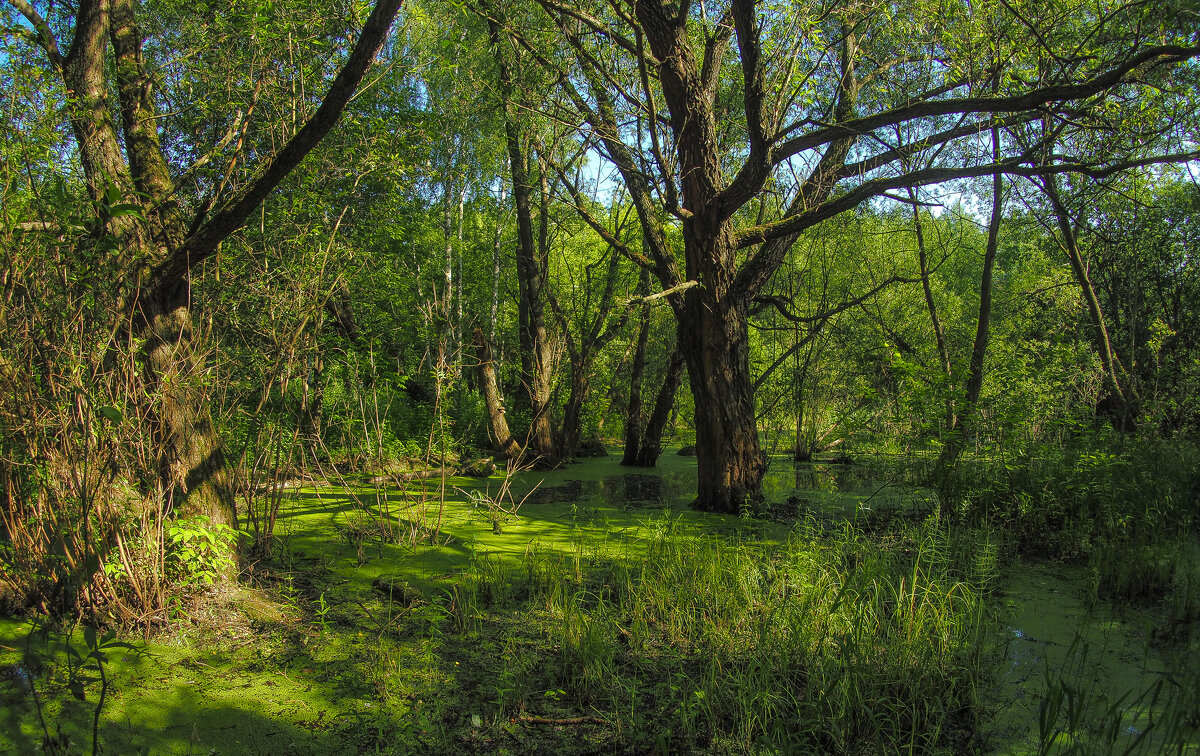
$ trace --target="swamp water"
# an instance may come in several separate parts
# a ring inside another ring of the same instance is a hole
[[[170,645],[154,647],[148,656],[116,656],[109,671],[114,681],[100,734],[109,753],[145,748],[150,753],[306,753],[421,752],[422,733],[435,729],[437,717],[463,720],[457,737],[471,750],[490,750],[480,708],[447,713],[429,711],[431,700],[456,687],[480,685],[470,658],[437,650],[440,634],[403,646],[384,639],[383,618],[373,616],[354,589],[384,578],[411,584],[415,596],[449,595],[468,563],[484,569],[528,560],[531,549],[570,554],[580,563],[644,550],[649,530],[683,524],[676,530],[770,541],[784,538],[789,520],[804,519],[825,530],[931,509],[932,496],[873,466],[773,462],[764,486],[770,502],[762,519],[745,519],[696,513],[687,508],[694,492],[695,460],[667,453],[653,472],[621,468],[615,458],[589,460],[560,471],[518,474],[502,507],[519,506],[515,517],[480,506],[481,495],[495,496],[500,479],[428,481],[408,488],[320,486],[288,492],[279,515],[279,553],[318,567],[328,575],[317,587],[287,584],[279,595],[295,597],[293,606],[261,605],[249,622],[211,631],[219,642],[183,631]],[[1038,753],[1039,740],[1074,721],[1115,730],[1103,743],[1081,743],[1084,752],[1199,752],[1199,748],[1166,749],[1151,726],[1179,713],[1162,702],[1200,699],[1195,649],[1165,653],[1152,640],[1151,615],[1087,603],[1087,570],[1018,562],[1000,581],[997,644],[998,680],[981,697],[988,703],[979,727],[989,753]],[[0,752],[28,753],[40,739],[30,704],[30,689],[40,681],[19,659],[21,626],[0,625]],[[75,744],[89,744],[90,703],[60,698],[49,714],[67,721]],[[567,732],[557,747],[531,741],[527,751],[552,752],[606,752]],[[548,689],[542,704],[550,707],[564,691]],[[487,681],[501,700],[504,682]],[[1058,753],[1074,743],[1059,735]],[[400,621],[414,610],[396,608]],[[439,506],[443,486],[449,503]]]
[[[1085,753],[1200,753],[1200,741],[1193,737],[1190,745],[1168,744],[1163,732],[1197,731],[1200,720],[1200,637],[1163,645],[1154,641],[1159,630],[1154,612],[1134,607],[1115,608],[1103,600],[1087,600],[1095,590],[1087,567],[1017,559],[1001,576],[998,640],[1003,646],[1003,663],[994,688],[983,695],[987,709],[981,731],[989,752],[1000,754],[1054,753],[1075,750]],[[810,517],[835,528],[839,522],[881,520],[931,511],[937,497],[912,485],[900,468],[885,462],[883,470],[871,466],[825,462],[797,463],[781,457],[773,459],[764,481],[767,514],[786,521]],[[553,473],[529,476],[541,482],[534,502],[571,502],[599,513],[601,504],[629,511],[666,508],[684,512],[694,495],[695,462],[665,453],[656,472],[625,472],[611,460],[594,460]],[[1076,739],[1070,731],[1093,730],[1096,737]]]
[[[1003,662],[994,687],[983,695],[987,709],[981,730],[988,752],[1003,754],[1037,753],[1041,745],[1049,752],[1118,753],[1200,753],[1200,740],[1181,748],[1165,744],[1162,731],[1196,730],[1200,683],[1200,638],[1164,645],[1155,642],[1155,615],[1148,610],[1126,607],[1119,610],[1102,600],[1088,600],[1091,576],[1086,567],[1017,559],[1000,577],[997,642],[1002,645]],[[652,473],[618,466],[614,458],[588,460],[555,472],[522,474],[513,489],[516,501],[527,494],[520,514],[570,504],[575,520],[612,527],[618,534],[651,511],[662,510],[690,519],[697,516],[687,508],[694,496],[696,461],[667,452]],[[787,522],[808,517],[832,529],[847,521],[864,523],[925,514],[935,506],[936,496],[913,485],[902,465],[883,460],[881,466],[825,462],[799,463],[780,457],[773,459],[764,481],[765,517]],[[712,531],[745,531],[745,522],[699,514]],[[1096,738],[1075,740],[1070,730],[1097,730]]]

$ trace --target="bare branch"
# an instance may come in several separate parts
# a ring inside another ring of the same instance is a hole
[[[630,299],[626,304],[628,307],[632,307],[644,304],[680,293],[687,290],[701,285],[699,281],[693,280],[689,280],[654,294],[646,296],[636,296]]]
[[[17,28],[11,29],[40,46],[46,53],[54,69],[61,73],[64,65],[64,60],[57,41],[47,22],[27,0],[7,0],[33,27],[33,33]]]
[[[773,162],[778,163],[801,152],[819,147],[840,138],[865,134],[877,129],[929,117],[967,113],[1012,113],[1039,108],[1052,103],[1086,99],[1125,81],[1135,70],[1149,63],[1180,63],[1200,56],[1200,45],[1188,47],[1168,45],[1149,48],[1112,65],[1105,71],[1082,83],[1070,84],[1062,83],[1035,89],[1023,94],[1004,97],[973,97],[919,102],[868,116],[825,127],[783,143],[772,153]]]

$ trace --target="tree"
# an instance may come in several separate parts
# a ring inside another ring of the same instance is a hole
[[[529,108],[527,88],[518,88],[517,74],[502,45],[500,21],[489,17],[488,27],[490,43],[495,55],[499,93],[513,190],[512,194],[518,230],[516,250],[517,272],[519,287],[519,328],[522,362],[522,380],[528,399],[531,418],[527,446],[534,460],[543,465],[553,465],[558,461],[552,435],[551,400],[554,363],[552,346],[545,315],[549,263],[550,193],[544,150],[538,152],[535,134],[523,114]]]
[[[537,0],[569,56],[569,65],[532,39],[544,30],[506,27],[516,45],[553,75],[562,101],[574,110],[585,139],[613,166],[636,209],[643,229],[644,251],[627,253],[655,273],[677,314],[679,345],[685,357],[696,408],[700,508],[734,513],[760,490],[764,464],[759,445],[749,364],[747,309],[801,232],[868,200],[897,189],[994,174],[1044,172],[1040,154],[1011,147],[996,161],[976,144],[990,127],[1098,106],[1117,94],[1135,99],[1144,85],[1162,81],[1199,53],[1184,14],[1167,3],[1115,5],[1097,17],[1082,5],[1065,18],[1013,3],[997,10],[1001,22],[977,17],[969,3],[840,3],[802,6],[735,0],[719,6],[646,0],[630,8],[617,2],[579,5]],[[1051,65],[1035,79],[1026,73],[1031,38]],[[1090,163],[1055,164],[1054,171],[1094,171],[1108,160],[1103,154]],[[937,159],[922,168],[907,169],[906,160],[929,149]],[[672,226],[682,235],[682,250],[668,243]],[[980,43],[990,35],[998,49]]]
[[[241,126],[241,118],[232,118],[227,139],[216,139],[212,150],[181,148],[176,134],[164,141],[155,72],[147,61],[143,31],[145,9],[134,0],[81,0],[76,10],[57,8],[53,26],[28,0],[7,0],[24,21],[10,24],[9,29],[40,49],[48,71],[62,87],[62,104],[93,207],[85,222],[90,235],[106,239],[116,261],[111,270],[117,281],[103,307],[114,328],[136,347],[136,367],[127,378],[138,387],[129,394],[149,404],[137,416],[145,419],[147,435],[152,439],[161,492],[178,512],[204,513],[220,524],[236,522],[220,444],[209,410],[195,391],[207,370],[194,331],[190,278],[334,126],[385,40],[402,0],[377,1],[320,105],[282,145],[254,161],[246,181],[226,192],[229,176],[193,205],[180,185],[195,169],[228,145]],[[188,153],[208,155],[189,168],[174,161]],[[71,39],[65,50],[54,27],[64,29]],[[43,224],[42,231],[62,232]]]

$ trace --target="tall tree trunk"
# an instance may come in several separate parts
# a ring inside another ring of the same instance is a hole
[[[950,393],[953,383],[953,371],[943,327],[932,291],[927,251],[924,236],[924,231],[915,189],[910,186],[907,191],[912,205],[913,220],[918,252],[920,275],[926,306],[934,333],[939,362],[944,383],[943,390],[946,394],[945,400],[945,430],[952,431],[956,424],[954,403]]]
[[[1062,238],[1060,243],[1067,256],[1074,276],[1084,298],[1094,330],[1094,337],[1104,373],[1104,385],[1108,396],[1101,400],[1101,406],[1106,407],[1115,427],[1126,432],[1136,430],[1138,410],[1136,395],[1131,384],[1125,385],[1119,375],[1120,362],[1112,345],[1103,311],[1078,246],[1077,234],[1065,204],[1058,189],[1056,176],[1051,174],[1044,177],[1042,181],[1044,192],[1050,203]]]
[[[143,397],[149,400],[150,435],[156,450],[159,478],[170,507],[183,514],[206,514],[214,522],[236,526],[234,501],[219,437],[213,424],[206,387],[204,355],[194,336],[187,280],[166,280],[136,295],[131,333],[134,343],[141,343]],[[176,204],[168,167],[159,142],[150,78],[144,68],[141,33],[137,26],[133,0],[111,0],[110,34],[128,165],[134,188],[148,199],[144,210],[145,229],[135,228],[125,234],[125,251],[133,261],[162,261],[183,242],[186,230]]]
[[[590,365],[580,365],[572,364],[570,375],[570,387],[567,401],[564,405],[558,452],[559,459],[570,460],[576,456],[581,438],[583,408],[590,392]]]
[[[445,250],[442,267],[442,293],[441,300],[437,308],[439,324],[438,333],[438,370],[449,375],[454,368],[452,355],[453,349],[454,328],[452,319],[454,286],[455,282],[454,267],[453,219],[455,182],[453,169],[457,154],[457,143],[447,157],[448,164],[443,180],[443,237]]]
[[[496,20],[489,18],[489,32],[496,58],[504,118],[504,124],[518,233],[516,253],[519,295],[519,332],[522,356],[522,379],[528,398],[531,417],[527,448],[540,464],[551,465],[556,463],[550,412],[553,364],[551,347],[545,321],[544,292],[548,262],[545,258],[548,235],[548,219],[543,211],[537,238],[534,232],[534,188],[530,174],[529,141],[521,126],[520,108],[514,99],[516,86],[512,72],[502,51],[500,27]],[[542,204],[548,201],[548,186],[541,194]],[[545,178],[542,174],[539,184],[545,188]]]
[[[702,510],[738,514],[747,503],[760,495],[762,478],[766,468],[760,447],[749,363],[749,337],[746,303],[719,299],[711,290],[697,287],[686,292],[683,310],[677,326],[679,348],[686,361],[695,407],[696,446],[698,469],[698,494],[694,506]]]
[[[994,264],[998,248],[1000,227],[1003,213],[1003,175],[998,172],[993,175],[992,188],[992,206],[980,285],[980,295],[976,333],[974,338],[967,376],[964,407],[955,419],[955,424],[938,461],[938,474],[942,474],[954,466],[966,440],[967,435],[975,431],[974,426],[979,418],[978,403],[982,392],[987,350],[990,338],[990,325]],[[998,157],[1000,148],[999,129],[993,125],[991,132],[993,157]]]
[[[642,399],[642,387],[650,325],[650,304],[644,304],[640,314],[638,335],[630,374],[628,403],[626,412],[624,434],[624,449],[621,464],[627,466],[635,466],[640,455],[643,404]],[[639,293],[644,296],[649,286],[649,272],[643,268],[639,284]]]
[[[495,343],[499,308],[499,303],[502,250],[503,215],[498,215],[496,225],[492,255],[491,294],[488,323],[487,344]],[[504,207],[506,196],[506,188],[502,180],[500,189],[499,204],[500,208]]]
[[[118,284],[124,289],[114,307],[115,315],[128,324],[131,342],[138,345],[139,396],[148,403],[144,413],[155,449],[161,488],[181,512],[208,514],[214,521],[234,524],[235,515],[219,440],[204,393],[206,369],[192,329],[190,274],[227,238],[333,126],[384,41],[401,0],[378,0],[360,37],[317,112],[280,151],[263,160],[252,180],[210,216],[198,216],[188,227],[180,215],[167,162],[159,140],[151,77],[145,68],[135,0],[79,0],[70,50],[64,57],[50,27],[30,4],[11,2],[38,32],[37,39],[67,90],[67,114],[76,139],[89,193],[103,208],[109,187],[116,189],[120,202],[139,204],[142,216],[99,217],[104,232],[116,242],[124,269]],[[122,144],[108,103],[113,88],[121,111]],[[111,42],[114,80],[110,80],[106,54]]]

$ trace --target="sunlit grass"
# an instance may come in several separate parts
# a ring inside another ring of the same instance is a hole
[[[908,529],[881,550],[850,528],[832,538],[803,525],[781,542],[690,537],[665,520],[642,553],[585,567],[570,553],[534,551],[527,554],[520,606],[556,654],[512,657],[502,675],[510,683],[501,702],[511,716],[536,709],[545,691],[561,691],[581,715],[598,716],[636,747],[669,747],[669,751],[752,749],[835,752],[879,751],[954,752],[970,742],[974,712],[989,624],[983,591],[966,576],[978,563],[958,564],[952,557],[951,534],[934,523]],[[479,596],[496,581],[490,570],[470,573]]]
[[[673,488],[645,494],[645,480],[612,483],[610,465],[579,466],[570,475],[595,475],[598,494],[552,474],[542,486],[556,492],[502,512],[479,503],[499,482],[465,479],[430,482],[407,489],[318,487],[288,492],[281,503],[274,557],[252,564],[251,580],[276,603],[274,611],[240,600],[230,607],[230,628],[194,641],[186,621],[175,627],[171,646],[157,646],[135,667],[117,660],[100,730],[104,743],[159,753],[192,753],[224,745],[224,732],[237,731],[236,741],[219,752],[252,753],[254,742],[292,742],[296,753],[556,752],[745,753],[963,753],[995,747],[982,739],[985,700],[1005,659],[995,612],[1008,534],[981,525],[969,526],[936,506],[926,518],[899,509],[890,517],[872,510],[879,497],[839,488],[856,520],[801,515],[799,524],[695,514]],[[1081,696],[1072,670],[1065,668],[1046,686],[1043,743],[1053,750],[1103,751],[1105,723],[1157,716],[1157,732],[1192,737],[1195,676],[1177,675],[1146,694],[1090,699],[1086,716],[1068,717]],[[1146,559],[1094,565],[1096,591],[1133,595],[1170,559],[1165,595],[1177,604],[1181,633],[1191,626],[1196,588],[1194,552],[1174,552],[1156,540]],[[49,711],[84,743],[89,707],[76,706],[52,658],[35,681],[54,703]],[[36,743],[37,726],[20,700],[5,716],[24,733],[22,743]],[[0,664],[21,663],[16,629],[3,641],[11,648]]]

